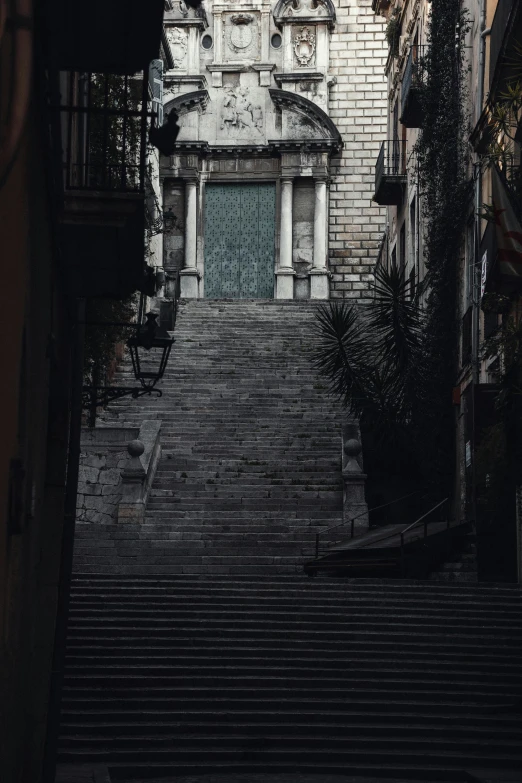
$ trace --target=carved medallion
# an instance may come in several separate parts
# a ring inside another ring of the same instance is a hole
[[[311,28],[307,27],[299,28],[294,36],[293,48],[297,63],[298,66],[305,67],[311,64],[314,59],[316,44],[316,39]]]
[[[174,63],[174,68],[182,68],[186,66],[186,62],[188,45],[188,38],[186,32],[178,28],[171,28],[167,30],[167,35]]]
[[[230,42],[234,48],[238,50],[247,48],[251,45],[253,36],[251,25],[251,23],[254,19],[250,14],[239,14],[231,17],[232,25],[230,36]]]

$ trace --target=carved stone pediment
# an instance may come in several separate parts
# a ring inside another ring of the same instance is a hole
[[[327,140],[339,148],[342,144],[340,133],[331,119],[318,105],[296,93],[284,90],[270,89],[269,91],[272,99],[277,108],[281,110],[282,116],[282,138],[293,141],[306,140]]]
[[[288,23],[302,22],[325,22],[332,26],[335,22],[336,17],[335,8],[332,0],[278,0],[273,12],[274,20],[278,26]]]

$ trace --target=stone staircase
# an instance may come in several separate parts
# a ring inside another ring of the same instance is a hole
[[[161,399],[126,400],[110,407],[104,423],[136,426],[141,419],[159,418],[163,423],[163,457],[154,482],[145,525],[78,525],[62,709],[60,761],[66,770],[107,765],[112,780],[179,780],[262,781],[265,774],[282,783],[316,773],[315,783],[340,775],[404,781],[470,781],[467,769],[502,770],[522,768],[522,601],[518,587],[389,580],[306,578],[300,569],[313,552],[314,531],[341,520],[340,414],[313,373],[308,352],[314,304],[262,302],[183,302],[174,347]]]
[[[77,575],[73,582],[59,760],[66,765],[105,763],[113,780],[176,778],[186,776],[246,773],[232,780],[250,780],[255,773],[272,773],[283,783],[285,773],[316,773],[319,782],[329,775],[356,775],[400,780],[468,781],[467,769],[522,770],[522,603],[519,588],[504,586],[458,585],[393,581],[308,579],[297,574],[265,576],[141,576]]]
[[[342,511],[341,453],[341,414],[313,370],[309,353],[315,304],[310,302],[240,301],[181,301],[172,353],[162,385],[163,398],[124,399],[110,407],[101,424],[134,426],[144,419],[161,419],[163,454],[150,495],[145,525],[77,525],[75,568],[85,573],[242,573],[293,572],[313,553],[315,529],[340,522]],[[124,368],[120,381],[132,383],[129,366]]]

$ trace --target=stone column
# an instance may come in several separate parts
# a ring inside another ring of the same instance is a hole
[[[181,298],[198,298],[198,285],[200,277],[200,273],[197,269],[197,184],[196,180],[187,180],[185,183],[185,242],[184,267],[180,273]]]
[[[277,299],[294,299],[294,285],[293,278],[296,274],[292,264],[293,236],[293,178],[285,178],[281,180],[281,205],[280,228],[280,249],[279,266],[276,272],[277,281],[276,294]]]
[[[217,12],[214,17],[214,63],[222,64],[222,47],[223,25],[223,21],[221,12]]]
[[[328,279],[328,273],[326,265],[327,245],[327,187],[325,179],[315,179],[314,232],[313,265],[310,274],[310,295],[311,299],[328,299],[329,292]]]
[[[190,27],[189,29],[187,63],[188,61],[188,74],[199,74],[199,30],[195,27]]]
[[[268,63],[270,60],[270,37],[271,33],[270,22],[270,10],[266,10],[261,12],[261,63]]]

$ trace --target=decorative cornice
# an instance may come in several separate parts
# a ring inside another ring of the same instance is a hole
[[[236,157],[248,156],[252,155],[270,157],[273,151],[271,145],[259,144],[229,145],[225,143],[208,145],[208,153],[212,155],[224,155]]]
[[[273,63],[260,63],[258,64],[253,64],[251,65],[251,69],[255,71],[271,71],[275,68],[275,64]]]
[[[301,81],[315,81],[319,82],[324,80],[324,74],[319,72],[313,72],[299,71],[301,72],[279,73],[274,74],[275,81],[278,85],[286,83],[291,83]]]
[[[207,70],[212,73],[213,72],[247,72],[250,68],[249,64],[242,63],[236,62],[238,63],[216,63],[206,66]]]
[[[320,151],[327,152],[337,151],[342,147],[342,143],[334,139],[320,138],[315,139],[291,140],[269,140],[268,143],[274,151],[278,152],[307,151],[312,151],[316,152]]]
[[[164,21],[167,27],[195,27],[203,30],[208,28],[208,21],[206,15],[202,17],[182,18],[178,18],[174,19],[166,14]]]
[[[191,84],[196,85],[198,90],[202,90],[206,88],[207,84],[207,78],[202,74],[198,74],[190,75],[186,74],[182,75],[175,73],[166,72],[164,79],[167,91],[169,84]]]

